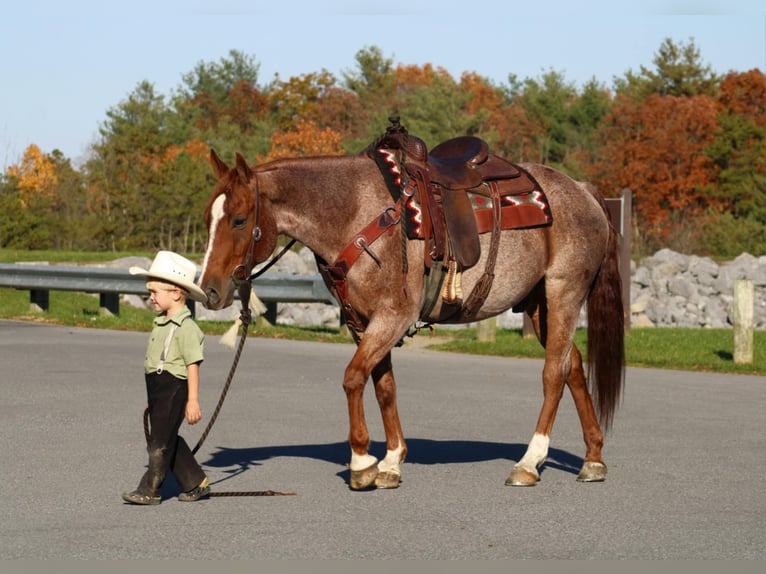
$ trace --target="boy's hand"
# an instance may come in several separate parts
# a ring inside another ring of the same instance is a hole
[[[199,402],[189,400],[186,405],[185,414],[188,424],[193,425],[200,421],[202,417],[202,413],[200,407]]]

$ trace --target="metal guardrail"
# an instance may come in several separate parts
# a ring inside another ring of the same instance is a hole
[[[147,295],[146,277],[131,275],[127,268],[116,268],[81,266],[16,264],[0,264],[0,286],[30,291],[30,303],[45,311],[49,310],[49,291],[73,291],[100,294],[100,306],[115,315],[119,315],[119,299],[121,294]],[[269,272],[255,279],[252,285],[259,299],[275,313],[275,306],[277,302],[288,303],[293,302],[338,304],[326,287],[320,275],[297,275],[281,272]]]

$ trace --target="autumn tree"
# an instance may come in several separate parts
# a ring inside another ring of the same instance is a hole
[[[25,150],[19,164],[9,166],[0,187],[0,245],[7,247],[38,249],[76,248],[82,246],[84,201],[81,177],[75,171],[68,160],[57,150],[46,156],[38,146],[32,144]]]
[[[308,121],[299,121],[294,128],[285,132],[276,132],[272,138],[272,148],[267,160],[272,160],[290,157],[325,155],[342,155],[344,151],[339,134],[330,128],[319,127],[316,123]]]
[[[266,101],[256,90],[260,65],[255,62],[254,58],[236,50],[231,50],[228,57],[222,58],[217,62],[199,62],[192,71],[182,76],[182,84],[178,91],[176,103],[188,102],[195,113],[198,128],[204,130],[216,126],[222,117],[227,116],[233,121],[245,127],[249,124],[251,115],[257,115],[263,112]]]
[[[599,135],[601,144],[596,159],[588,171],[594,184],[608,197],[627,187],[633,191],[633,202],[638,228],[637,242],[640,249],[653,249],[665,246],[672,236],[706,210],[717,205],[717,199],[705,193],[705,188],[714,179],[715,171],[713,163],[704,151],[709,144],[718,125],[714,100],[707,96],[679,97],[654,94],[642,102],[635,102],[623,96],[618,98]]]
[[[357,96],[352,92],[338,85],[336,77],[325,69],[320,72],[306,74],[283,81],[277,76],[269,91],[270,106],[277,129],[284,131],[294,130],[303,124],[312,124],[320,129],[326,129],[341,136],[342,140],[353,141],[366,137],[367,127],[365,121],[366,116]],[[353,148],[346,151],[355,152],[359,150]]]

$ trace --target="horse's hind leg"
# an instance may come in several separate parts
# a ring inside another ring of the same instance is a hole
[[[557,377],[551,376],[550,371],[547,375],[544,368],[543,377],[544,385],[544,403],[532,438],[523,457],[514,466],[506,481],[506,485],[517,486],[533,486],[538,482],[539,478],[538,468],[547,458],[550,440],[550,434],[560,399],[562,394],[555,384]],[[547,307],[545,301],[545,287],[542,281],[527,298],[525,312],[532,322],[536,336],[543,347],[547,349],[546,345],[547,335]],[[546,360],[545,367],[549,367],[546,351]],[[560,386],[563,389],[563,380]]]
[[[604,437],[597,419],[592,399],[588,390],[581,353],[574,344],[572,350],[572,366],[567,380],[567,384],[574,400],[583,431],[583,438],[586,445],[586,453],[583,466],[577,478],[580,482],[594,482],[603,481],[606,476],[607,469],[602,459],[602,450]]]
[[[577,294],[564,288],[554,293],[550,285],[540,284],[528,298],[525,311],[532,321],[537,337],[547,351],[543,371],[543,385],[544,399],[533,437],[522,459],[515,465],[506,481],[506,485],[521,486],[533,486],[539,479],[538,469],[545,461],[549,451],[550,438],[565,384],[570,386],[583,426],[588,451],[586,461],[600,462],[600,455],[603,437],[596,421],[593,405],[587,390],[581,356],[573,342],[573,337],[579,310]]]

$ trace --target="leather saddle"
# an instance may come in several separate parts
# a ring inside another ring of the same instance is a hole
[[[396,117],[391,117],[391,124],[384,135],[371,146],[371,151],[384,150],[395,153],[403,170],[402,176],[410,182],[402,182],[417,196],[422,226],[411,234],[431,242],[426,259],[427,267],[434,261],[442,261],[446,255],[456,261],[459,271],[470,268],[478,262],[481,255],[479,235],[490,231],[498,232],[502,229],[550,224],[550,211],[531,204],[526,195],[536,191],[544,198],[541,189],[532,176],[518,166],[491,152],[486,140],[472,136],[461,136],[440,143],[429,152],[423,140],[408,133]],[[472,197],[482,198],[487,207],[476,209],[477,202]],[[499,216],[492,214],[495,209]]]

